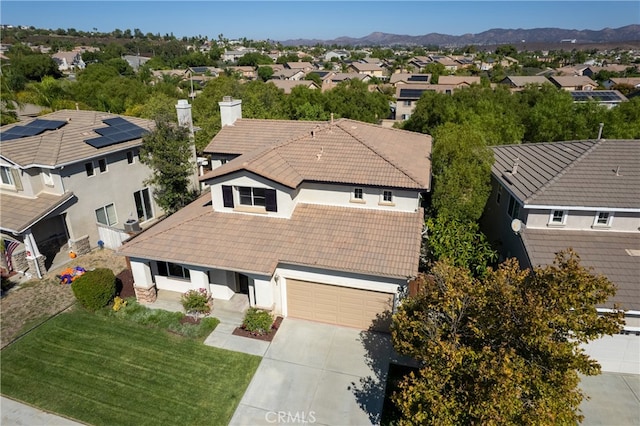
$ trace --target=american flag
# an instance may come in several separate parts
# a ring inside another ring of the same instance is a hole
[[[9,272],[13,271],[12,258],[12,254],[15,249],[19,246],[19,242],[12,240],[6,240],[5,238],[4,242],[5,250],[5,257]]]

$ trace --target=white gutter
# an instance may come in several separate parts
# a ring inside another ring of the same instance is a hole
[[[625,325],[622,330],[636,333],[640,333],[640,327],[636,326],[631,326]],[[634,310],[624,310],[625,316],[636,317],[640,317],[640,311]],[[615,313],[620,311],[616,310],[610,308],[597,308],[597,313]]]

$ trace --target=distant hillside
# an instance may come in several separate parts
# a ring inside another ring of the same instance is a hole
[[[434,33],[416,36],[391,34],[376,32],[362,38],[340,37],[332,40],[300,39],[281,41],[283,45],[291,46],[300,45],[322,45],[377,46],[425,46],[430,45],[447,46],[513,44],[522,42],[533,43],[557,43],[563,40],[576,40],[576,43],[612,43],[619,42],[640,41],[640,25],[635,24],[615,29],[607,28],[600,30],[571,30],[555,28],[515,29],[493,29],[477,34],[466,34],[458,36]]]

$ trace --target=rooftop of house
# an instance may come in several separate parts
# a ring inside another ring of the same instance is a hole
[[[482,79],[478,76],[449,76],[441,75],[438,80],[438,84],[454,85],[467,84],[469,85],[474,84],[480,84]]]
[[[638,165],[640,158],[640,140],[605,140],[601,139],[550,143],[531,143],[493,147],[495,160],[491,173],[516,197],[526,205],[567,206],[640,209],[640,169]]]
[[[203,175],[200,180],[208,180],[243,170],[249,171],[294,189],[303,181],[342,183],[427,190],[430,184],[430,165],[431,137],[423,134],[388,128],[343,118],[332,123],[322,122],[310,122],[238,119],[233,126],[224,126],[204,151],[212,153],[228,153],[229,146],[240,155],[234,141],[249,141],[248,149],[241,156]],[[261,135],[271,135],[266,141]],[[260,143],[254,142],[257,135],[259,139]]]
[[[430,83],[432,74],[407,73],[395,73],[390,76],[389,83],[394,84],[400,82],[410,84],[421,84]]]
[[[506,76],[502,81],[502,83],[510,83],[518,87],[522,87],[528,84],[550,84],[550,81],[544,76]]]
[[[298,205],[290,219],[285,219],[266,216],[215,212],[211,205],[211,192],[125,243],[117,252],[122,255],[167,261],[211,268],[226,269],[271,276],[279,264],[298,265],[397,278],[406,278],[417,274],[423,216],[419,214],[305,204]],[[206,235],[201,232],[206,229]]]
[[[352,67],[360,72],[367,71],[381,71],[384,69],[377,64],[373,63],[368,63],[354,62],[350,64],[350,67]]]
[[[550,76],[549,79],[556,84],[561,87],[571,87],[589,85],[596,87],[598,86],[598,83],[594,81],[590,78],[586,76],[578,75],[571,76]]]
[[[640,240],[638,233],[622,232],[605,232],[535,229],[526,229],[522,233],[522,239],[528,254],[531,264],[535,266],[552,264],[556,253],[569,247],[573,248],[580,257],[582,265],[593,268],[594,272],[603,274],[617,286],[616,295],[609,299],[604,306],[611,308],[614,303],[619,305],[624,309],[640,311],[640,287],[637,280],[640,275]]]
[[[67,192],[62,195],[58,195],[43,193],[38,194],[36,198],[24,197],[1,192],[0,195],[0,216],[1,220],[0,229],[10,232],[20,233],[31,227],[35,223],[75,196],[72,192]]]
[[[39,165],[57,167],[62,165],[71,164],[98,156],[127,149],[141,145],[143,139],[139,137],[97,148],[84,141],[103,137],[98,131],[105,133],[111,131],[110,127],[104,120],[119,118],[146,131],[153,130],[154,122],[150,120],[95,111],[61,110],[52,113],[4,126],[0,130],[0,156],[15,164],[24,167]],[[54,125],[55,129],[51,130],[44,130],[34,135],[10,139],[7,135],[19,133],[25,127],[34,126],[44,120]]]
[[[270,80],[269,82],[273,83],[277,88],[284,90],[284,94],[290,94],[293,88],[299,86],[303,86],[309,88],[318,88],[317,84],[313,81],[309,80]]]

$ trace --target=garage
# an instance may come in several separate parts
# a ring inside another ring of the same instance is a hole
[[[357,289],[306,281],[287,279],[287,308],[288,316],[298,318],[362,329],[369,329],[379,313],[384,317],[383,321],[376,321],[375,329],[383,331],[388,330],[390,313],[393,305],[393,294],[367,290]]]

